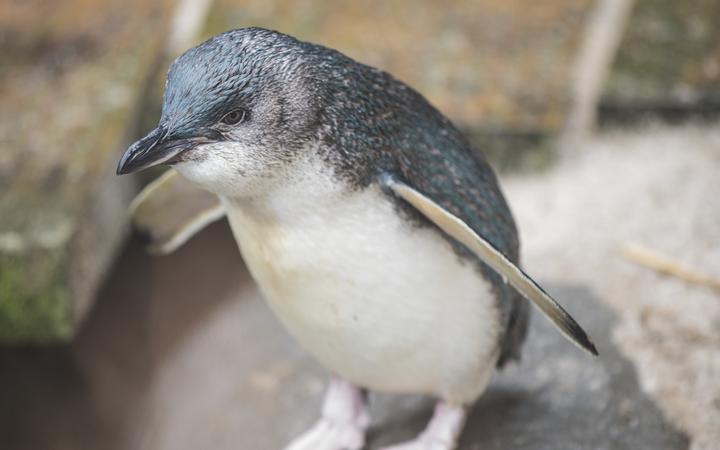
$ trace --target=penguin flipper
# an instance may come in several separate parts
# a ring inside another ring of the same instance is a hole
[[[529,276],[489,242],[478,234],[462,220],[449,212],[433,200],[412,187],[389,175],[384,175],[381,180],[381,184],[413,207],[426,218],[451,237],[466,247],[491,268],[502,276],[519,292],[533,303],[558,329],[566,338],[583,350],[595,356],[599,353],[586,333],[568,313]]]
[[[149,252],[159,254],[169,254],[176,250],[202,229],[225,216],[225,211],[216,195],[199,188],[183,178],[175,171],[171,169],[149,184],[137,195],[130,205],[129,212],[134,232],[144,241]]]

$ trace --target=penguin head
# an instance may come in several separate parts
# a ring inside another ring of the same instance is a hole
[[[173,165],[183,176],[220,195],[251,196],[267,189],[284,176],[290,163],[317,140],[320,106],[307,55],[307,45],[287,35],[257,28],[230,31],[216,36],[184,53],[172,63],[167,76],[161,116],[158,126],[127,149],[118,165],[117,174],[127,174],[161,164]]]

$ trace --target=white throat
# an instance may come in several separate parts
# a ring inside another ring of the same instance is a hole
[[[274,183],[262,192],[251,195],[219,195],[223,202],[228,207],[261,222],[287,225],[298,224],[307,220],[316,220],[333,210],[346,200],[351,191],[349,186],[333,174],[332,170],[319,157],[309,154],[283,167],[283,175],[277,178]]]

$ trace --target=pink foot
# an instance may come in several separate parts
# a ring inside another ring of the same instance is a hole
[[[463,407],[459,407],[451,406],[443,402],[436,404],[433,416],[426,428],[415,440],[383,448],[379,450],[455,450],[458,439],[465,421],[466,413]]]
[[[365,395],[360,389],[338,378],[333,378],[330,382],[323,405],[321,418],[308,430],[290,443],[284,450],[359,450],[364,446],[366,429],[369,423],[369,415]]]

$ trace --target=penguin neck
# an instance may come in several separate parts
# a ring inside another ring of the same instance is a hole
[[[243,216],[248,219],[269,225],[289,225],[305,222],[306,220],[326,215],[347,200],[354,190],[333,173],[332,169],[316,156],[307,156],[293,162],[287,171],[287,175],[284,179],[262,193],[247,197],[219,195],[229,213]]]

